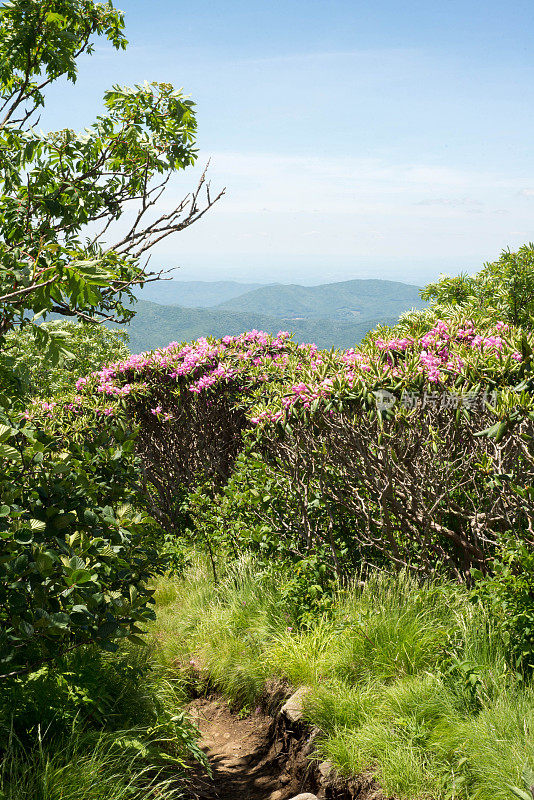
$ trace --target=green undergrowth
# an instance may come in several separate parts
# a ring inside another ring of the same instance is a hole
[[[150,648],[128,645],[117,653],[107,654],[95,648],[80,648],[51,669],[46,667],[0,688],[0,800],[153,800],[177,800],[184,796],[192,761],[206,762],[197,742],[198,732],[182,710],[186,696],[179,676],[167,677],[159,664],[155,662]]]
[[[283,580],[261,573],[254,564],[243,560],[216,587],[203,567],[195,566],[184,580],[162,579],[157,590],[158,612],[154,633],[162,666],[189,678],[200,670],[237,707],[253,707],[269,679],[285,680],[293,687],[310,686],[305,706],[306,719],[320,729],[317,757],[331,761],[344,777],[372,768],[386,793],[403,798],[467,798],[475,800],[509,800],[514,797],[511,787],[522,786],[522,774],[534,762],[534,693],[531,686],[508,665],[506,643],[485,607],[471,597],[466,589],[447,582],[420,584],[404,573],[393,577],[378,573],[361,586],[338,592],[330,610],[300,616],[284,601]]]

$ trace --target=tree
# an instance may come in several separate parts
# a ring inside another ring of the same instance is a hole
[[[497,262],[487,263],[477,277],[482,303],[502,310],[504,318],[511,324],[528,328],[532,328],[534,324],[534,244],[530,243],[522,246],[517,252],[503,250]]]
[[[126,88],[115,86],[104,96],[105,111],[82,135],[68,129],[43,134],[34,127],[45,101],[45,87],[62,76],[75,82],[79,55],[92,52],[94,36],[104,36],[116,49],[124,49],[123,16],[111,3],[88,0],[11,0],[0,5],[0,679],[10,679],[28,672],[66,650],[94,640],[111,650],[115,639],[128,637],[135,642],[140,624],[153,617],[153,592],[146,584],[162,564],[149,542],[154,522],[132,507],[137,497],[139,470],[133,451],[133,431],[107,409],[88,410],[74,403],[55,414],[56,402],[37,403],[24,413],[20,383],[5,380],[10,368],[5,342],[17,327],[28,327],[38,345],[48,342],[53,355],[67,357],[64,330],[38,323],[52,311],[93,325],[105,321],[126,322],[131,316],[132,286],[161,276],[149,272],[142,257],[157,241],[194,223],[216,202],[203,175],[197,188],[172,210],[158,216],[154,209],[173,173],[196,162],[194,103],[166,82]],[[113,227],[126,208],[135,208],[129,230],[114,240]]]
[[[127,321],[131,316],[132,286],[161,276],[149,272],[141,258],[154,244],[197,221],[222,195],[211,196],[205,173],[196,188],[169,212],[154,216],[155,207],[173,173],[195,163],[197,155],[194,147],[196,127],[194,103],[167,83],[147,83],[129,88],[115,86],[104,94],[105,111],[81,134],[69,129],[42,134],[33,127],[45,102],[45,88],[60,77],[76,82],[79,55],[92,52],[94,36],[103,36],[118,50],[126,47],[123,15],[110,3],[91,0],[12,0],[0,6],[0,337],[16,325],[32,324],[34,318],[52,311],[88,321]],[[128,231],[114,238],[113,229],[126,208],[135,208]],[[49,339],[44,328],[36,335]]]

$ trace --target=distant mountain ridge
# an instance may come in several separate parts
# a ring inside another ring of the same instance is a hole
[[[426,304],[421,300],[418,287],[404,283],[376,280],[355,280],[310,287],[295,285],[273,284],[269,285],[241,284],[229,281],[213,282],[190,282],[172,281],[150,284],[138,293],[139,298],[135,306],[136,314],[128,327],[131,351],[138,352],[165,346],[172,341],[191,341],[203,336],[235,335],[253,328],[275,333],[279,330],[290,330],[300,342],[314,342],[321,348],[348,348],[357,344],[377,323],[393,325],[401,313],[411,308],[423,308]],[[178,304],[170,301],[181,296],[183,301]],[[194,299],[199,303],[195,308],[189,305]],[[147,298],[162,297],[159,303]]]
[[[147,283],[143,288],[137,291],[137,296],[144,300],[167,305],[177,305],[190,308],[205,308],[217,305],[262,286],[260,283],[241,283],[233,281],[218,281],[214,282],[200,281],[181,281],[174,279],[164,279]]]
[[[244,311],[271,314],[291,318],[331,318],[350,319],[356,317],[376,316],[378,302],[380,309],[380,314],[397,316],[412,305],[422,305],[420,294],[420,287],[402,283],[376,279],[362,280],[354,280],[308,287],[294,284],[290,285],[276,284],[263,286],[236,296],[220,303],[216,308],[234,311]]]

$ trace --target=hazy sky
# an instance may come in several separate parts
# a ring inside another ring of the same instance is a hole
[[[43,127],[85,127],[101,109],[101,95],[110,84],[163,80],[184,88],[198,104],[200,164],[211,158],[211,185],[228,188],[226,197],[202,222],[163,245],[153,256],[154,264],[182,266],[178,277],[190,279],[226,279],[315,283],[359,277],[383,277],[422,283],[442,272],[473,271],[503,249],[534,239],[534,5],[532,1],[412,0],[283,0],[214,0],[183,3],[172,0],[126,0],[118,4],[126,13],[129,47],[125,54],[100,45],[93,56],[82,60],[77,88],[58,85],[50,94],[49,110],[41,123]],[[174,198],[192,186],[197,173],[191,169],[171,186]]]

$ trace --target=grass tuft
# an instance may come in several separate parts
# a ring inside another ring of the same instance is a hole
[[[509,786],[521,786],[521,773],[534,762],[534,695],[509,666],[505,644],[485,610],[464,588],[445,582],[421,584],[405,573],[394,576],[376,573],[366,583],[341,592],[331,609],[297,623],[282,601],[281,583],[271,574],[262,574],[251,561],[243,560],[216,587],[200,562],[183,581],[163,581],[158,588],[159,611],[154,630],[160,660],[167,666],[192,660],[202,665],[211,682],[233,702],[247,706],[260,696],[268,678],[286,679],[295,689],[304,684],[310,687],[304,710],[309,723],[319,727],[317,758],[330,760],[340,774],[348,776],[372,769],[386,793],[411,800],[513,800]]]

